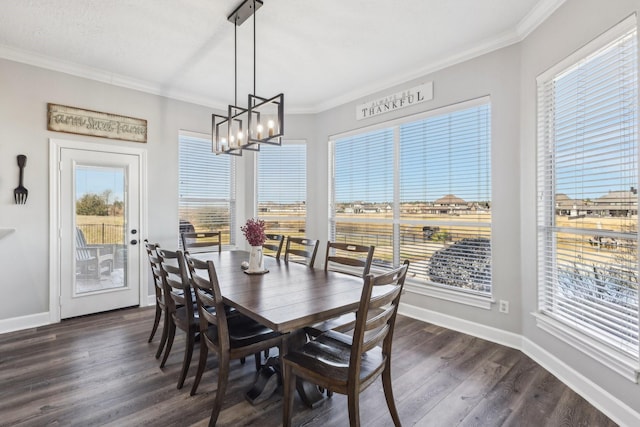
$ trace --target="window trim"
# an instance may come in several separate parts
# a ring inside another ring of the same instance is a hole
[[[393,229],[394,249],[394,264],[398,255],[395,248],[399,243],[394,240],[400,239],[399,226],[413,221],[400,219],[400,181],[399,177],[400,147],[399,141],[400,135],[400,126],[411,122],[423,120],[431,117],[449,114],[466,109],[486,105],[491,106],[491,95],[486,95],[480,97],[455,103],[414,114],[409,115],[343,132],[330,135],[328,139],[328,197],[328,228],[330,233],[337,219],[335,215],[334,184],[334,170],[335,142],[340,139],[356,136],[389,128],[393,129],[394,147],[394,208],[392,220],[368,218],[367,222],[377,222],[391,225]],[[406,288],[410,292],[477,308],[491,310],[496,301],[493,295],[493,277],[491,292],[485,295],[462,289],[458,290],[441,287],[436,284],[413,280],[407,276]],[[353,218],[346,221],[355,223],[365,221],[364,219]],[[382,267],[373,265],[371,271],[382,270]],[[492,266],[495,265],[494,250],[491,254]],[[493,228],[493,222],[487,226],[491,232]],[[491,242],[493,242],[493,232],[491,234]]]
[[[640,379],[640,346],[636,358],[632,357],[598,339],[553,318],[541,311],[541,296],[545,291],[545,286],[541,283],[539,257],[545,253],[538,243],[536,250],[536,284],[538,293],[536,312],[531,313],[535,320],[537,327],[554,337],[568,344],[577,350],[629,380],[637,384]],[[540,106],[542,101],[539,92],[539,87],[549,81],[589,60],[593,55],[628,32],[638,27],[635,13],[621,21],[539,75],[536,79],[537,90],[536,101],[536,127],[537,131],[536,142],[537,157],[536,168],[540,168],[540,147],[546,145],[544,136],[545,120],[541,116]],[[540,188],[539,178],[536,176],[536,242],[540,233],[539,214],[542,205],[541,196],[545,190]]]

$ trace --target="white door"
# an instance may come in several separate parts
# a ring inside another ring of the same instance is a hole
[[[61,319],[140,304],[140,256],[139,243],[140,193],[139,156],[134,154],[67,148],[60,148],[60,186],[59,190],[60,222],[60,315]]]

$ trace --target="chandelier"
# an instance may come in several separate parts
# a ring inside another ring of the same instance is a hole
[[[242,155],[243,150],[259,151],[261,144],[281,145],[281,138],[284,132],[284,95],[281,93],[273,97],[267,98],[256,95],[256,18],[255,13],[264,3],[260,0],[244,0],[228,17],[228,21],[234,24],[234,81],[235,93],[234,104],[228,106],[227,116],[212,114],[212,139],[213,151],[218,154]],[[238,106],[237,89],[237,28],[253,14],[253,94],[248,94],[247,107]]]

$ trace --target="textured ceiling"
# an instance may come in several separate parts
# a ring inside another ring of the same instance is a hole
[[[519,41],[565,0],[265,0],[257,15],[257,95],[271,96],[284,91],[288,112],[317,112],[480,54]],[[19,61],[214,107],[224,106],[234,99],[234,26],[225,19],[240,2],[236,0],[3,0],[0,4],[0,57]],[[253,19],[248,19],[238,30],[238,95],[240,104],[246,104],[246,94],[253,91]]]

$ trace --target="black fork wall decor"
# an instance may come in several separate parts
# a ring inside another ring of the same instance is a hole
[[[19,169],[19,186],[14,189],[14,198],[16,204],[25,204],[28,196],[28,191],[23,185],[23,172],[26,162],[27,157],[24,155],[17,155],[17,161]]]

